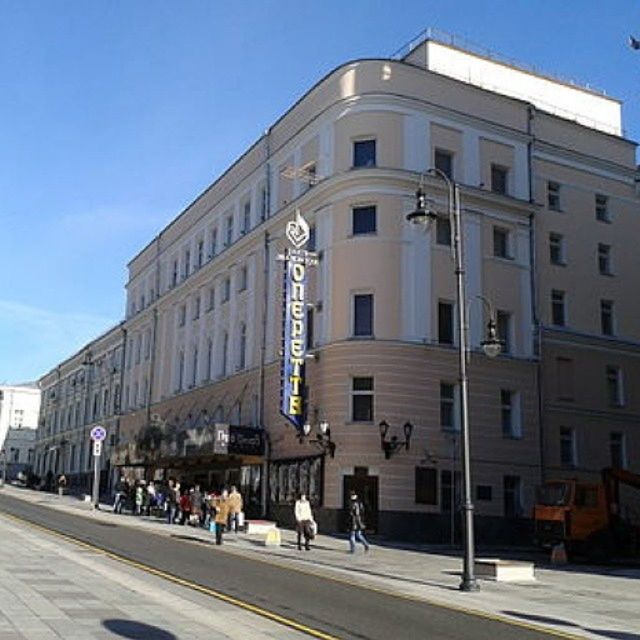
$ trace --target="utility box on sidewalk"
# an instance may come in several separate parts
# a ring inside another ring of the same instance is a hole
[[[504,582],[526,582],[535,581],[534,565],[530,562],[505,560],[489,558],[475,560],[475,575],[480,578]]]

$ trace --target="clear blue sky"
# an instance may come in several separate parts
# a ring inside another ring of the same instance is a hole
[[[493,0],[376,2],[372,0],[275,1],[187,0],[1,0],[0,9],[0,383],[36,379],[123,316],[126,262],[258,137],[260,133],[327,72],[351,58],[388,56],[429,25],[451,32],[542,70],[590,83],[625,101],[625,124],[628,137],[640,139],[639,83],[640,55],[625,45],[630,31],[640,36],[640,4],[626,0],[563,2],[548,0]]]

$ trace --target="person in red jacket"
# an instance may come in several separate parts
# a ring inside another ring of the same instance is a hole
[[[180,509],[181,513],[180,520],[180,524],[183,525],[188,521],[191,511],[191,503],[189,493],[185,490],[180,497]]]

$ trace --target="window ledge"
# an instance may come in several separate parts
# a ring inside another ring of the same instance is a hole
[[[357,426],[361,425],[368,426],[375,426],[375,421],[355,421],[351,420],[344,423],[346,427],[347,426]]]

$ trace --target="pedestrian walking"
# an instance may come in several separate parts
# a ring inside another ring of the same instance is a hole
[[[121,476],[116,486],[113,509],[113,513],[120,514],[122,513],[123,504],[126,498],[128,491],[127,483],[125,477]]]
[[[176,516],[177,508],[177,504],[176,489],[174,481],[170,478],[166,492],[165,499],[165,504],[167,519],[167,524],[173,524],[175,520]]]
[[[243,509],[243,499],[241,494],[237,490],[235,486],[232,486],[228,499],[229,505],[229,530],[233,529],[236,534],[238,533],[240,515]]]
[[[65,475],[61,474],[58,479],[58,491],[59,497],[62,497],[66,488],[67,484],[67,480]]]
[[[364,519],[365,511],[364,506],[358,497],[356,491],[351,491],[350,497],[349,512],[350,538],[349,537],[350,549],[350,553],[355,553],[356,549],[356,539],[363,544],[365,552],[369,552],[369,544],[364,535],[365,523]]]
[[[215,517],[215,526],[216,545],[221,545],[223,541],[223,531],[228,521],[229,513],[229,507],[228,492],[224,489],[221,495],[215,500],[214,505],[216,510]]]
[[[135,491],[135,515],[142,515],[142,511],[144,502],[144,497],[145,491],[142,482],[138,482]]]
[[[191,512],[191,502],[189,493],[187,489],[185,489],[180,496],[179,502],[180,510],[180,524],[185,525],[189,520]]]
[[[310,550],[310,540],[315,537],[315,523],[310,503],[307,498],[306,494],[301,493],[295,504],[294,513],[296,522],[297,540],[297,546],[298,550],[302,549],[301,544],[302,538],[304,538],[306,551]]]

